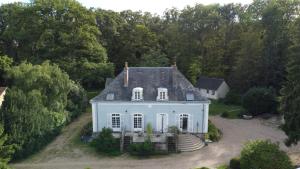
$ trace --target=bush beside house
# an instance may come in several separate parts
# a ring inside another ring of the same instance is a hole
[[[249,113],[255,116],[256,115],[262,114],[265,113],[277,113],[277,109],[278,103],[276,100],[276,98],[275,94],[273,90],[269,88],[256,88],[256,87],[248,90],[244,95],[242,99],[242,106],[246,109],[247,113]]]
[[[120,140],[116,138],[113,137],[112,133],[112,129],[108,128],[103,128],[102,130],[96,138],[91,142],[91,146],[95,147],[97,151],[97,152],[102,153],[109,155],[115,156],[113,155],[119,155],[120,153]]]
[[[145,142],[141,143],[135,143],[131,144],[129,148],[129,152],[131,155],[142,156],[147,156],[152,155],[155,153],[154,149],[154,145],[151,141],[150,139],[146,139]]]
[[[221,139],[222,135],[221,131],[209,120],[208,129],[207,137],[212,141],[219,141]]]

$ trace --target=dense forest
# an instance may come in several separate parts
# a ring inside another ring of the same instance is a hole
[[[243,94],[252,87],[261,87],[272,88],[281,99],[281,111],[285,113],[287,123],[283,128],[290,138],[288,143],[296,143],[300,138],[300,86],[300,31],[300,21],[299,14],[300,0],[254,0],[250,5],[232,4],[221,5],[217,4],[208,5],[196,4],[180,10],[174,8],[166,10],[162,16],[128,10],[120,12],[92,8],[88,9],[74,0],[35,0],[30,3],[23,3],[3,4],[0,9],[0,84],[9,86],[9,90],[1,110],[1,120],[4,130],[6,143],[15,148],[14,158],[22,158],[39,148],[57,133],[62,126],[75,117],[83,110],[86,104],[84,90],[99,89],[104,88],[105,78],[114,76],[123,70],[124,61],[128,61],[130,66],[169,66],[176,62],[179,69],[191,82],[195,83],[199,75],[225,78],[232,90],[239,94]],[[38,146],[32,147],[36,142]]]

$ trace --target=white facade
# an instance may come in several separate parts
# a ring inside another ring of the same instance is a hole
[[[229,92],[229,86],[225,83],[227,82],[223,82],[219,87],[217,90],[203,89],[200,88],[201,95],[210,99],[212,99],[217,100],[221,98],[225,98],[227,93]]]
[[[167,132],[170,126],[177,126],[180,130],[184,132],[195,133],[207,133],[208,129],[208,122],[209,102],[207,101],[205,102],[92,102],[93,128],[93,132],[100,132],[104,127],[108,128],[112,128],[114,132],[119,132],[123,130],[127,132],[142,132],[146,131],[147,124],[151,124],[154,132]]]

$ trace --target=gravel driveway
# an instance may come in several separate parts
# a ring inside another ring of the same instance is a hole
[[[86,122],[90,115],[83,115],[85,116],[80,118],[85,120],[79,120],[66,129],[66,131],[60,136],[43,151],[33,156],[34,157],[19,163],[11,165],[17,169],[85,169],[89,167],[91,169],[105,169],[103,168],[113,169],[191,169],[204,166],[213,168],[222,164],[228,163],[230,159],[239,155],[243,144],[249,140],[258,139],[269,139],[275,142],[279,142],[281,149],[288,152],[294,160],[299,160],[300,146],[288,148],[284,146],[283,142],[286,136],[281,130],[271,125],[267,125],[266,121],[258,119],[249,120],[233,119],[226,119],[216,116],[210,117],[211,121],[223,131],[223,137],[220,142],[212,143],[205,147],[197,151],[170,155],[161,157],[155,157],[148,159],[136,159],[127,155],[123,155],[119,157],[112,158],[96,156],[81,150],[80,148],[68,145],[68,141],[73,136],[63,136],[67,133],[77,133],[72,131],[74,131],[82,127],[82,123]],[[64,147],[69,147],[68,149],[64,149]]]

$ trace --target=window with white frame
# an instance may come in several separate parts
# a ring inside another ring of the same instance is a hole
[[[118,129],[122,126],[121,125],[120,122],[121,124],[120,120],[121,122],[120,118],[120,114],[112,114],[111,118],[112,122],[112,128],[114,129]]]
[[[158,91],[157,100],[162,101],[164,100],[168,100],[168,92],[167,88],[158,88]]]
[[[132,100],[135,101],[143,100],[143,88],[139,87],[135,88],[132,90]]]
[[[186,96],[186,100],[189,101],[194,101],[194,94],[192,93],[187,93]]]
[[[142,129],[142,123],[143,119],[142,114],[134,114],[133,122],[133,126],[135,130],[140,129]]]

